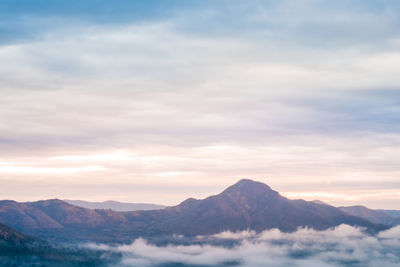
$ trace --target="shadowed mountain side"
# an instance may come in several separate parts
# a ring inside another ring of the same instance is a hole
[[[120,254],[111,252],[99,251],[75,247],[77,246],[61,246],[31,237],[25,235],[0,222],[0,266],[82,266],[108,266],[111,264],[115,264],[120,258]]]
[[[154,210],[166,208],[166,206],[154,204],[144,203],[127,203],[114,201],[110,200],[101,202],[93,202],[78,200],[63,200],[66,202],[73,205],[85,208],[92,209],[111,209],[115,211],[126,211],[149,210]]]
[[[3,244],[7,243],[12,244],[21,244],[26,242],[33,241],[33,238],[27,236],[21,233],[2,223],[0,223],[0,243]]]
[[[282,196],[277,192],[273,190],[265,184],[245,179],[224,190],[221,194],[209,197],[203,200],[188,199],[175,207],[168,208],[163,211],[159,211],[159,216],[165,216],[161,226],[155,220],[153,226],[158,227],[164,232],[170,232],[187,235],[212,234],[226,230],[235,231],[239,231],[249,229],[260,231],[273,228],[277,228],[283,231],[293,231],[300,227],[311,227],[318,230],[321,230],[338,225],[343,223],[351,225],[366,227],[373,231],[376,229],[383,229],[384,227],[376,225],[364,219],[349,215],[332,206],[318,204],[301,200],[290,200]]]
[[[333,206],[327,203],[319,200],[314,200],[312,201],[311,202],[322,205],[331,206]]]
[[[378,209],[377,211],[381,212],[385,214],[395,218],[400,219],[400,210],[392,210]]]
[[[390,225],[394,225],[398,224],[398,223],[395,218],[392,217],[384,213],[377,210],[370,209],[363,206],[349,206],[347,207],[339,207],[339,209],[349,214],[350,215],[357,216],[368,220],[374,223],[381,224]]]
[[[57,199],[20,203],[13,201],[0,201],[0,221],[30,235],[39,236],[45,239],[60,241],[90,240],[105,241],[109,241],[117,237],[122,225],[129,225],[124,213],[110,210],[94,210],[78,207]]]
[[[50,247],[46,242],[26,235],[0,222],[0,255],[2,256],[19,255],[23,255],[32,254],[37,252],[41,250],[46,250]],[[3,267],[1,259],[0,260],[0,265]]]
[[[362,218],[351,216],[335,207],[299,200],[290,200],[282,196],[265,184],[244,179],[228,188],[221,193],[202,200],[190,199],[185,200],[179,205],[160,210],[125,212],[118,212],[111,210],[92,210],[74,206],[60,200],[50,200],[27,203],[20,203],[12,201],[0,201],[0,220],[17,229],[29,234],[53,240],[74,241],[128,242],[137,237],[147,237],[163,235],[179,234],[190,236],[212,234],[226,230],[239,231],[249,229],[259,231],[273,228],[277,228],[283,231],[293,231],[300,227],[310,227],[318,230],[322,230],[342,224],[365,227],[370,232],[374,232],[388,228],[382,225],[374,224]]]

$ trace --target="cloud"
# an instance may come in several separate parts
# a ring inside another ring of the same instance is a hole
[[[144,4],[113,3],[112,13],[106,1],[58,3],[39,7],[26,2],[17,5],[9,1],[1,7],[0,28],[10,33],[1,40],[0,61],[8,63],[0,65],[0,158],[2,162],[13,162],[16,167],[0,173],[0,179],[7,182],[8,188],[17,188],[22,179],[31,186],[40,182],[38,195],[66,194],[65,190],[50,190],[57,181],[61,188],[70,187],[72,192],[80,192],[82,184],[98,184],[97,195],[127,201],[163,201],[174,204],[189,196],[200,197],[217,192],[235,181],[238,176],[260,179],[281,191],[299,194],[300,190],[321,191],[328,197],[343,191],[348,195],[366,195],[392,191],[399,174],[399,100],[398,50],[399,36],[398,6],[389,2],[364,1],[356,4],[313,0],[305,3],[298,1],[201,1],[169,1],[167,5],[160,1]],[[97,166],[98,172],[72,172],[67,180],[56,174],[50,179],[42,175],[43,171],[55,168],[79,170],[88,166]],[[163,189],[145,195],[161,199],[142,198],[145,193],[135,189],[156,184],[185,188],[178,194],[171,195]],[[33,193],[12,191],[2,187],[0,195],[10,198],[38,198]],[[398,206],[399,201],[387,196],[384,205],[378,203],[376,198],[366,203],[381,207]],[[107,191],[109,187],[125,189],[133,190],[122,195]],[[372,192],[354,193],[359,188],[372,190],[378,182],[380,187]],[[38,173],[34,180],[24,169]],[[86,198],[88,193],[83,193],[72,198]],[[117,155],[119,151],[125,151],[126,155]],[[56,18],[62,11],[67,14]]]
[[[174,244],[159,246],[150,243],[143,239],[137,239],[130,245],[111,247],[104,245],[87,245],[94,249],[110,250],[121,252],[123,256],[121,264],[125,266],[169,266],[174,264],[188,266],[240,266],[244,267],[273,266],[358,266],[398,266],[400,260],[398,249],[400,241],[398,234],[400,227],[393,228],[374,236],[367,235],[360,229],[345,225],[341,225],[335,228],[323,231],[317,231],[309,229],[300,229],[296,232],[290,233],[283,233],[276,229],[263,232],[259,234],[249,233],[230,233],[231,238],[236,239],[240,236],[239,241],[232,246],[213,245],[218,236],[211,236],[200,244],[184,245]],[[222,233],[221,238],[226,239],[228,233]],[[198,241],[192,240],[193,244]]]
[[[32,175],[43,174],[62,174],[67,175],[71,173],[78,172],[96,171],[100,171],[105,169],[99,166],[88,166],[77,168],[45,168],[35,167],[25,166],[5,165],[1,165],[1,162],[0,164],[0,173],[2,174],[6,173],[7,174],[13,173],[24,174]]]
[[[214,235],[213,236],[218,239],[243,239],[251,237],[256,235],[256,232],[254,231],[247,231],[235,232],[225,231]]]

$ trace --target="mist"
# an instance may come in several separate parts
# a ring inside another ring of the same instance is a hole
[[[292,233],[285,233],[275,229],[257,233],[250,231],[233,233],[225,232],[210,236],[199,236],[189,241],[186,237],[178,236],[168,239],[164,245],[144,239],[137,239],[129,245],[113,246],[101,244],[90,244],[84,246],[94,249],[120,253],[122,257],[120,262],[116,266],[239,266],[247,267],[268,266],[305,266],[309,267],[338,266],[400,266],[400,226],[381,232],[374,236],[364,233],[362,229],[344,225],[323,231],[318,231],[304,228]]]

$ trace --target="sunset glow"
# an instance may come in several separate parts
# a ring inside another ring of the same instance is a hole
[[[115,14],[108,13],[102,4],[86,7],[78,5],[73,8],[64,4],[52,4],[42,9],[25,1],[26,8],[10,3],[1,8],[1,25],[8,25],[0,37],[0,140],[0,199],[33,200],[49,197],[95,200],[112,199],[133,202],[152,202],[174,206],[189,197],[201,198],[218,193],[241,178],[251,178],[265,183],[290,198],[318,199],[340,205],[364,204],[373,207],[397,208],[400,204],[400,90],[400,34],[399,5],[392,1],[363,1],[356,4],[345,1],[259,1],[251,2],[208,1],[156,2],[152,4],[126,3]]]

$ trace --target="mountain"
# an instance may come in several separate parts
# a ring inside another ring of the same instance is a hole
[[[26,255],[30,254],[38,248],[48,247],[46,242],[26,235],[0,222],[0,265],[3,266],[1,257],[9,256],[11,255],[15,256]]]
[[[116,266],[115,264],[121,260],[121,254],[115,252],[85,248],[81,246],[67,245],[61,245],[49,242],[23,234],[4,224],[0,223],[0,266],[49,266],[47,267],[70,266],[82,267],[89,266]]]
[[[20,244],[31,241],[34,239],[32,238],[27,236],[2,223],[0,223],[0,246],[2,245],[9,244],[7,245],[14,244]]]
[[[65,241],[86,240],[109,241],[118,234],[119,225],[128,223],[124,213],[110,210],[94,210],[78,207],[57,199],[53,199],[41,201],[20,203],[8,200],[0,201],[0,221],[20,231],[33,236],[39,236],[48,240]],[[113,231],[112,237],[108,237]]]
[[[283,231],[293,231],[300,227],[308,227],[321,230],[343,224],[365,227],[369,232],[374,232],[388,228],[382,225],[375,224],[365,219],[350,215],[335,207],[302,200],[290,200],[282,196],[265,184],[247,179],[243,179],[228,188],[221,193],[202,200],[190,198],[176,206],[158,210],[119,212],[111,210],[93,210],[75,206],[57,199],[33,202],[20,203],[13,201],[0,201],[0,221],[28,234],[52,240],[71,241],[128,242],[137,237],[153,237],[176,234],[191,236],[212,234],[227,230],[233,231],[250,230],[260,231],[273,228],[277,228]]]
[[[85,208],[92,209],[110,209],[116,211],[126,211],[149,210],[153,210],[162,209],[166,207],[167,206],[145,203],[127,203],[114,201],[110,200],[102,202],[93,202],[78,200],[63,200],[66,202],[73,205]]]
[[[381,212],[385,214],[395,218],[399,218],[400,220],[400,210],[392,210],[378,209],[377,211]]]
[[[62,246],[49,243],[45,241],[30,237],[19,232],[4,224],[0,223],[0,266],[70,266],[108,266],[119,261],[121,256],[116,253],[110,253],[73,246]]]
[[[20,263],[35,262],[31,259],[35,253],[37,248],[41,248],[45,243],[25,235],[6,225],[0,222],[0,266],[26,266]]]
[[[396,218],[393,217],[388,215],[383,212],[376,210],[370,209],[363,206],[351,206],[347,207],[339,207],[339,209],[349,214],[350,215],[357,216],[368,220],[374,223],[380,224],[391,225],[396,225]]]
[[[320,200],[315,200],[311,201],[311,202],[322,205],[331,206],[331,205],[327,203]]]
[[[364,219],[349,215],[334,207],[301,200],[290,200],[282,196],[265,184],[246,179],[243,179],[225,190],[220,194],[202,200],[188,199],[176,207],[168,208],[173,215],[163,221],[163,227],[166,227],[169,231],[186,235],[209,234],[220,232],[225,230],[238,231],[249,229],[257,231],[261,231],[266,229],[277,228],[283,231],[293,231],[300,227],[310,227],[319,230],[321,230],[341,224],[346,224],[360,226],[370,228],[371,230],[380,228],[380,226],[375,225]]]

